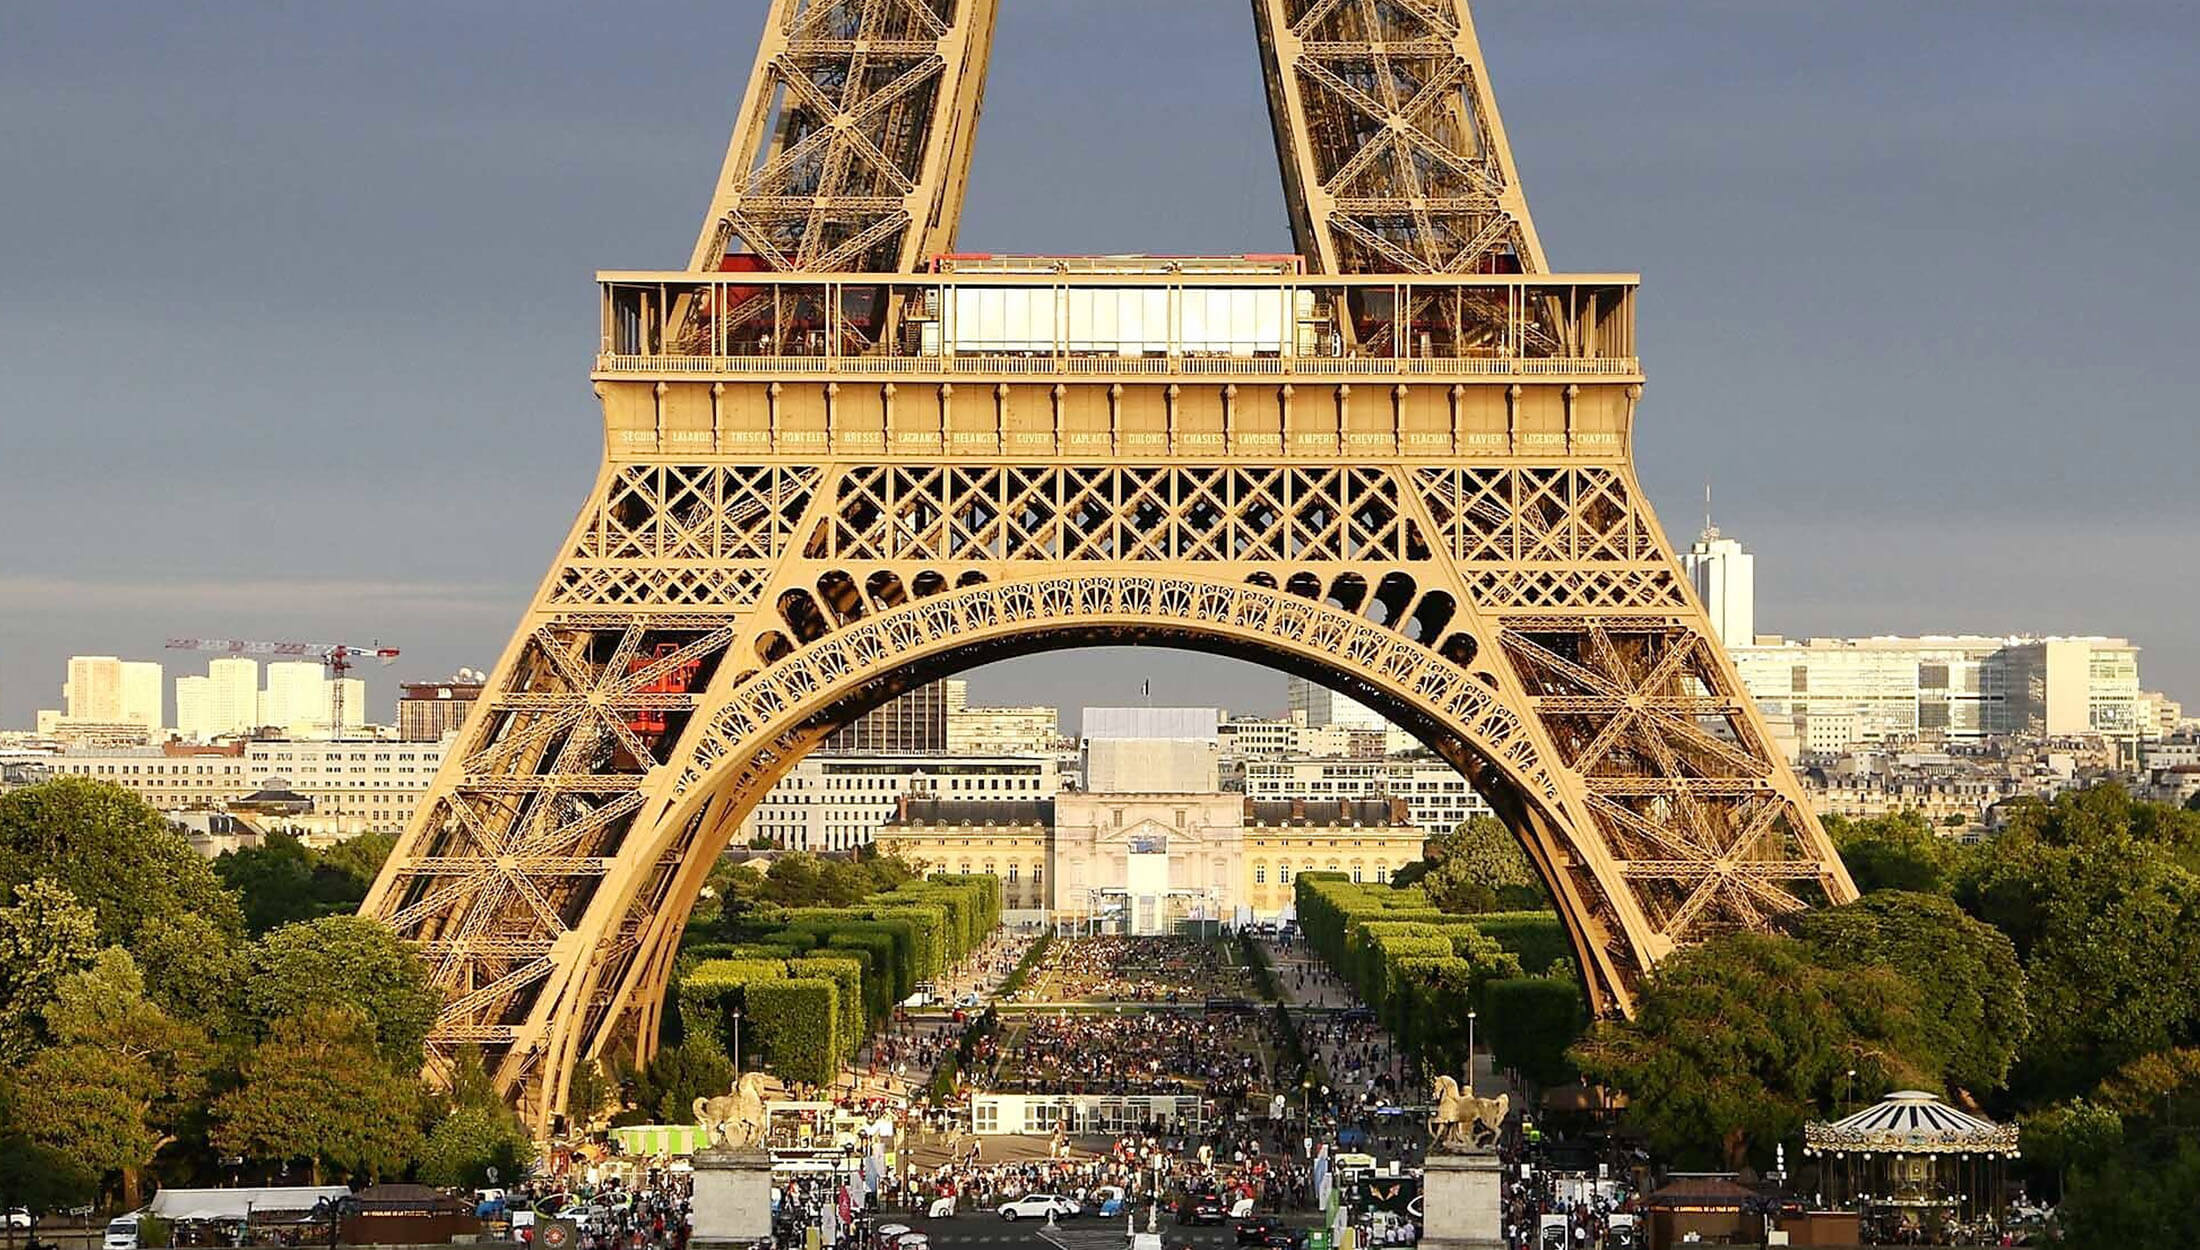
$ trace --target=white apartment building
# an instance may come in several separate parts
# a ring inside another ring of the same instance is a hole
[[[896,813],[902,795],[955,800],[1053,800],[1061,786],[1056,761],[1051,755],[973,755],[854,753],[842,754],[814,753],[799,761],[749,813],[737,835],[743,842],[763,838],[782,848],[813,851],[847,851],[869,844]]]
[[[224,736],[249,733],[258,726],[259,662],[247,657],[227,656],[211,660],[206,676],[179,676],[175,681],[176,714],[175,727],[179,736],[203,742]]]
[[[343,725],[332,730],[335,681],[324,676],[324,666],[316,661],[282,661],[267,665],[267,685],[258,698],[257,725],[280,730],[292,738],[351,736],[364,728],[367,701],[365,681],[357,678],[343,678],[344,706]]]
[[[183,751],[144,746],[139,748],[38,755],[35,760],[57,776],[84,777],[116,784],[138,796],[149,805],[164,812],[217,809],[258,789],[245,759],[235,753]]]
[[[64,708],[60,720],[89,724],[140,724],[154,737],[165,726],[162,665],[154,662],[124,661],[112,656],[72,656],[69,661],[63,690]]]
[[[2139,740],[2159,733],[2158,718],[2148,715],[2137,678],[2137,647],[2120,637],[2053,638],[1957,636],[1765,639],[1758,645],[1729,648],[1744,684],[1779,736],[1789,734],[1809,751],[1831,753],[1871,745],[1970,740],[2012,734],[2071,736],[2093,734]]]
[[[1405,800],[1410,824],[1432,834],[1447,832],[1475,816],[1493,814],[1491,808],[1452,765],[1435,758],[1394,757],[1382,759],[1301,758],[1277,760],[1249,760],[1244,764],[1245,796],[1249,801],[1318,801],[1393,798]]]
[[[1050,752],[1061,739],[1059,709],[1048,706],[969,707],[967,700],[967,683],[959,678],[942,682],[946,705],[946,750],[954,754],[998,755]]]
[[[1754,642],[1754,615],[1753,556],[1744,551],[1739,541],[1725,537],[1709,522],[1690,549],[1681,556],[1682,565],[1706,611],[1715,634],[1727,647],[1746,646]]]
[[[1362,729],[1386,729],[1389,723],[1375,711],[1319,683],[1293,675],[1287,681],[1287,712],[1295,717],[1303,714],[1305,724],[1312,728],[1335,726]]]
[[[1421,744],[1398,726],[1385,724],[1379,730],[1335,723],[1318,727],[1304,724],[1304,713],[1295,711],[1280,720],[1240,716],[1225,722],[1219,729],[1222,754],[1233,759],[1272,759],[1293,756],[1337,757],[1409,754],[1422,750]]]
[[[122,719],[121,660],[112,656],[72,656],[68,662],[66,679],[63,688],[63,716],[69,720],[118,724]]]
[[[248,742],[244,758],[253,788],[284,788],[314,801],[314,817],[332,819],[343,832],[401,832],[430,786],[442,763],[446,742],[405,742],[361,739],[345,740],[286,739]]]

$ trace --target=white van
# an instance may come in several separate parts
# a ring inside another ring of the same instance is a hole
[[[102,1250],[139,1250],[139,1217],[134,1213],[116,1218],[108,1224],[103,1237]]]

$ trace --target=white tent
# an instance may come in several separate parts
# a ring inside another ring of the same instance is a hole
[[[160,1190],[146,1209],[150,1214],[174,1222],[242,1222],[248,1217],[294,1218],[311,1212],[322,1200],[346,1197],[352,1192],[344,1185],[240,1188],[169,1188]]]

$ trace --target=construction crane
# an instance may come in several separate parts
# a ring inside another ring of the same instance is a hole
[[[332,679],[330,714],[332,737],[342,737],[344,723],[344,680],[358,661],[372,657],[386,667],[400,655],[398,648],[384,647],[377,643],[366,646],[304,642],[171,638],[166,641],[167,648],[238,655],[259,655],[304,657],[320,660]]]

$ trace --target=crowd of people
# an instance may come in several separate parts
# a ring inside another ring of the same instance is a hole
[[[1637,1244],[1636,1196],[1628,1182],[1567,1173],[1532,1165],[1526,1143],[1514,1132],[1501,1150],[1505,1172],[1503,1212],[1506,1242],[1514,1250],[1584,1250]]]
[[[1109,935],[1055,939],[1039,958],[1023,1000],[1046,1002],[1100,1002],[1177,1003],[1202,1001],[1210,997],[1248,995],[1252,988],[1243,970],[1219,959],[1211,941],[1192,937],[1134,937]]]
[[[1009,1092],[1056,1092],[1130,1094],[1198,1093],[1232,1102],[1244,1099],[1265,1076],[1263,1026],[1256,1017],[1173,1011],[1111,1014],[1063,1013],[1028,1017],[1006,1049],[997,1088]]]
[[[1232,1208],[1242,1202],[1252,1211],[1275,1212],[1303,1209],[1313,1202],[1312,1171],[1307,1161],[1264,1151],[1258,1138],[1219,1130],[1206,1134],[1140,1132],[1113,1138],[1101,1152],[1079,1156],[1060,1149],[1041,1159],[981,1163],[967,1157],[952,1159],[913,1177],[908,1202],[917,1211],[982,1211],[1027,1194],[1057,1194],[1078,1202],[1088,1216],[1098,1214],[1114,1200],[1131,1215],[1148,1214],[1156,1204],[1168,1215],[1187,1194],[1219,1195]]]

